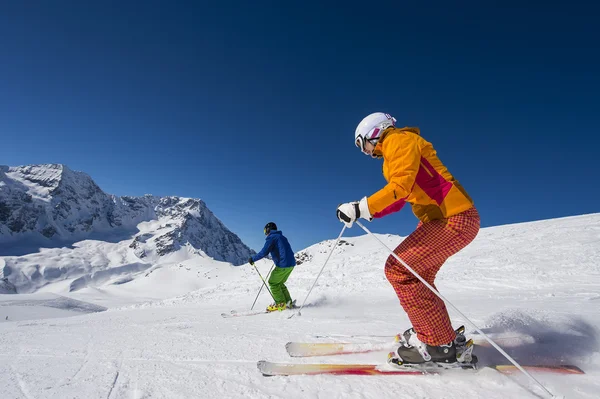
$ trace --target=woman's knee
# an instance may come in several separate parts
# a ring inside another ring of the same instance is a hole
[[[410,274],[406,268],[402,265],[392,256],[390,256],[387,261],[385,265],[384,271],[387,279],[391,282],[402,282],[406,281],[410,278]]]

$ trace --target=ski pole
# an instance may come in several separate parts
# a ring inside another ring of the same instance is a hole
[[[267,286],[266,282],[259,271],[256,265],[255,264],[253,265],[255,269],[260,277],[264,285],[267,289],[274,301],[275,303],[276,301],[271,292]]]
[[[261,284],[259,291],[252,305],[251,309],[252,311],[258,298],[261,292],[264,285],[265,284]],[[267,280],[268,279],[274,266],[274,263],[271,267],[267,276]]]
[[[470,324],[471,324],[478,333],[482,336],[496,349],[516,367],[553,398],[557,398],[550,391],[530,374],[490,338],[473,322],[467,317],[455,306],[426,281],[407,264],[391,249],[357,220],[355,223],[359,225],[362,229],[378,241],[381,245],[387,249],[392,256],[393,256],[416,277],[429,289],[438,297],[453,309]]]
[[[346,228],[346,227],[345,223],[337,239],[324,264],[315,280],[306,297],[302,305],[298,311],[297,313],[300,317],[301,315],[301,311],[305,304],[317,281],[324,269],[327,263],[343,234]],[[288,319],[293,317],[296,313],[292,313],[292,315],[288,317]]]

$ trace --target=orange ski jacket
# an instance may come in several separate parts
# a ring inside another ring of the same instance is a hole
[[[396,128],[392,126],[384,131],[374,150],[375,155],[383,157],[383,175],[387,182],[386,186],[367,198],[370,213],[376,219],[400,210],[407,202],[411,204],[413,212],[422,222],[447,218],[467,210],[473,207],[473,201],[461,185],[449,172],[439,159],[431,143],[421,137],[419,128],[413,127]]]

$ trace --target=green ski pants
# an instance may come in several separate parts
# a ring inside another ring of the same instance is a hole
[[[270,289],[276,304],[291,302],[292,300],[287,288],[284,284],[295,267],[287,267],[283,268],[279,267],[275,267],[269,279],[269,283]]]

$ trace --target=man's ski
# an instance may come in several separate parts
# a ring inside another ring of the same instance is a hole
[[[288,306],[287,308],[277,311],[258,310],[254,311],[253,310],[240,312],[233,309],[230,313],[222,313],[221,316],[225,318],[245,316],[250,316],[269,313],[275,313],[287,310],[293,310],[297,308],[296,304],[296,300],[293,300]]]
[[[415,375],[438,374],[448,370],[442,367],[436,368],[421,368],[401,367],[397,368],[386,365],[362,364],[306,364],[278,363],[262,360],[257,363],[258,370],[265,376],[317,375],[321,374],[344,375]],[[558,365],[554,366],[522,366],[527,370],[533,372],[538,372],[562,374],[585,374],[582,370],[575,366],[567,365]],[[510,365],[494,365],[486,367],[495,369],[504,374],[511,374],[518,371],[517,367]]]
[[[357,353],[365,353],[379,351],[390,350],[393,344],[387,343],[342,343],[324,342],[315,343],[293,342],[286,343],[286,349],[289,355],[293,357],[301,357],[324,356]],[[514,333],[505,333],[501,334],[489,334],[493,340],[505,347],[516,347],[521,345],[534,343],[535,339],[529,335]],[[491,346],[481,335],[475,334],[471,336],[476,346]],[[462,332],[459,327],[457,334]]]
[[[221,313],[221,316],[225,318],[237,317],[244,316],[250,316],[262,314],[273,313],[277,313],[289,310],[293,310],[297,308],[296,304],[295,306],[296,301],[295,299],[292,303],[292,307],[289,307],[285,309],[277,311],[258,310],[254,311],[253,310],[249,311],[244,311],[238,312],[240,311],[233,310],[229,313]]]
[[[237,317],[246,316],[250,316],[269,313],[275,313],[273,312],[267,312],[266,310],[254,311],[244,311],[240,312],[233,310],[229,313],[221,313],[221,316],[225,318]]]

